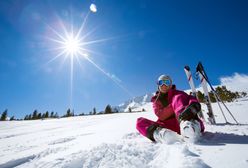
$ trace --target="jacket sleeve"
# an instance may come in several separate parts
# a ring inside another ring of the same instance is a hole
[[[161,119],[162,121],[167,119],[174,115],[174,112],[172,107],[170,103],[167,107],[163,107],[162,103],[160,101],[157,101],[153,102],[153,108],[154,112],[160,121]]]

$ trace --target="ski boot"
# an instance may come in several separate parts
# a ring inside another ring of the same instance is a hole
[[[178,142],[182,142],[183,140],[181,136],[175,132],[171,130],[165,128],[159,127],[157,127],[154,132],[153,135],[155,141],[158,142],[168,144],[172,144]]]
[[[180,129],[181,135],[182,135],[184,140],[187,142],[194,143],[198,141],[200,139],[201,135],[201,129],[199,121],[195,120],[191,119],[193,120],[187,121],[189,120],[184,120],[180,122]]]

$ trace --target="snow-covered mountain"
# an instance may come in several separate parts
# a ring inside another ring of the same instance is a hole
[[[144,94],[146,95],[136,97],[121,104],[117,106],[113,106],[113,109],[118,110],[120,112],[129,112],[130,108],[133,112],[133,110],[138,111],[139,111],[143,110],[139,108],[144,105],[145,105],[145,104],[150,102],[152,97],[154,94],[155,93],[150,93],[148,94]]]

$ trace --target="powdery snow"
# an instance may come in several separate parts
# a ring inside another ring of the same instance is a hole
[[[240,102],[227,103],[227,105],[233,113],[236,118],[243,125],[226,124],[217,104],[213,104],[217,125],[210,125],[206,124],[206,131],[200,142],[193,144],[182,142],[177,142],[173,144],[167,144],[153,143],[138,133],[135,128],[136,119],[142,116],[154,120],[156,119],[152,111],[151,103],[148,103],[139,108],[145,108],[147,112],[131,113],[125,113],[104,115],[73,117],[69,118],[45,120],[31,121],[12,121],[0,122],[0,167],[4,168],[19,167],[17,168],[58,167],[76,168],[79,167],[104,167],[108,168],[125,167],[129,168],[144,167],[160,168],[199,167],[228,167],[243,168],[248,167],[248,157],[247,153],[248,149],[248,122],[247,117],[248,101],[238,101]],[[225,111],[228,121],[234,123],[229,116]],[[203,105],[204,114],[206,110],[205,105]]]

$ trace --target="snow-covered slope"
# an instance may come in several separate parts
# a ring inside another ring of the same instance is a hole
[[[89,168],[96,167],[128,167],[126,168],[135,167],[191,167],[228,167],[243,168],[248,167],[248,121],[247,117],[248,101],[239,101],[241,102],[226,103],[241,125],[226,124],[216,103],[213,107],[218,124],[213,126],[206,124],[206,131],[201,140],[198,144],[190,144],[178,142],[174,144],[155,144],[139,134],[135,128],[136,119],[141,116],[153,120],[157,120],[152,111],[151,103],[144,104],[141,108],[146,108],[147,112],[131,113],[121,113],[106,115],[86,116],[58,119],[38,121],[12,121],[0,122],[0,168],[23,167],[23,168],[52,167],[68,167],[72,168],[79,167],[85,167]],[[227,120],[232,121],[229,116]]]

